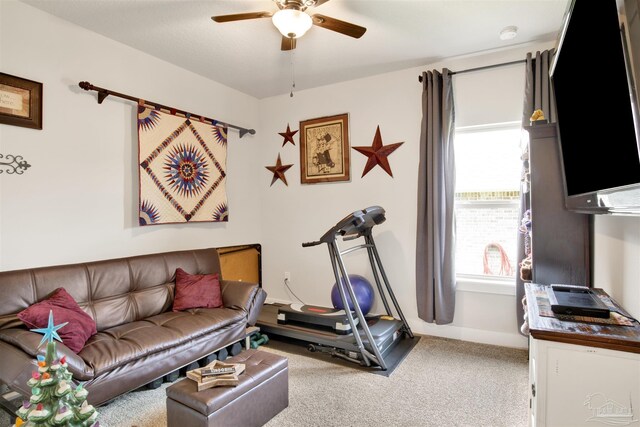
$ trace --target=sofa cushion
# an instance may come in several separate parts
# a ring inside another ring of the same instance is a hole
[[[57,331],[63,343],[70,349],[76,353],[80,352],[87,340],[97,332],[95,321],[86,313],[82,310],[74,299],[64,288],[60,287],[55,290],[48,298],[32,305],[17,314],[17,317],[25,323],[30,328],[47,328],[50,310],[52,311],[55,324],[57,325],[67,322],[67,324]]]
[[[138,360],[142,361],[148,356],[175,347],[183,346],[203,335],[218,333],[223,333],[227,329],[239,324],[246,325],[246,313],[240,310],[224,308],[208,309],[199,308],[180,312],[167,312],[142,320],[121,325],[99,332],[88,341],[79,355],[97,376],[133,361]]]
[[[175,294],[172,311],[181,311],[196,308],[217,308],[222,306],[222,301],[219,277],[217,273],[211,274],[189,274],[180,268],[176,268],[176,273]]]

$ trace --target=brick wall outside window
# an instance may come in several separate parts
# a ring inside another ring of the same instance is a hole
[[[486,246],[494,243],[500,245],[507,255],[511,270],[511,274],[501,274],[501,268],[507,271],[507,265],[503,261],[500,252],[492,245],[488,252],[487,263],[489,271],[494,275],[503,275],[509,277],[515,277],[516,266],[516,240],[519,222],[519,191],[507,191],[503,192],[478,192],[456,193],[456,228],[457,232],[456,251],[456,271],[460,274],[485,275],[484,261]]]

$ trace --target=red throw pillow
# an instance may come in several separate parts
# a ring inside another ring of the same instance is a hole
[[[189,274],[180,268],[176,268],[175,296],[172,311],[181,311],[193,308],[215,308],[222,307],[222,302],[221,291],[218,273],[198,275],[196,274]]]
[[[60,287],[50,294],[48,298],[32,305],[16,315],[21,320],[31,329],[48,327],[49,311],[53,311],[54,324],[58,325],[65,322],[69,323],[57,331],[64,344],[75,353],[79,353],[88,339],[93,335],[97,333],[96,324],[92,317],[83,311],[74,299],[64,288]]]

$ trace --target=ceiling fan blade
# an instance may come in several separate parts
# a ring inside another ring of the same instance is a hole
[[[317,7],[329,1],[330,0],[316,0],[315,5],[314,3],[314,7]]]
[[[284,51],[292,50],[296,48],[296,39],[294,38],[287,37],[283,36],[282,38],[281,45],[281,50]]]
[[[253,12],[237,14],[224,15],[216,16],[212,16],[211,19],[216,22],[221,23],[235,21],[252,19],[265,18],[269,18],[274,14],[271,12],[267,12],[261,11],[263,12]]]
[[[363,27],[347,22],[319,14],[311,15],[313,24],[320,27],[347,35],[348,36],[356,38],[360,38],[365,33],[367,29]]]

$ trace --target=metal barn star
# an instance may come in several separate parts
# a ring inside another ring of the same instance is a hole
[[[271,186],[279,179],[283,181],[285,185],[289,186],[288,185],[286,180],[285,173],[289,168],[293,166],[292,164],[282,165],[280,154],[279,153],[275,166],[266,166],[266,168],[274,174],[272,179]]]
[[[378,125],[373,142],[371,147],[367,146],[351,147],[355,150],[368,157],[362,176],[363,177],[373,168],[378,165],[392,177],[393,176],[389,162],[387,157],[405,142],[396,143],[383,146],[380,129]]]
[[[283,136],[284,139],[282,147],[283,146],[288,142],[291,142],[295,147],[295,141],[294,143],[293,137],[298,131],[299,130],[291,131],[288,123],[286,132],[279,133],[279,135]]]
[[[52,342],[54,338],[61,342],[63,342],[57,332],[61,328],[68,324],[68,322],[65,322],[59,325],[54,326],[53,313],[51,309],[49,313],[48,324],[46,328],[38,328],[30,329],[31,331],[40,333],[44,334],[40,342],[38,347],[40,347],[43,343],[47,342]]]

